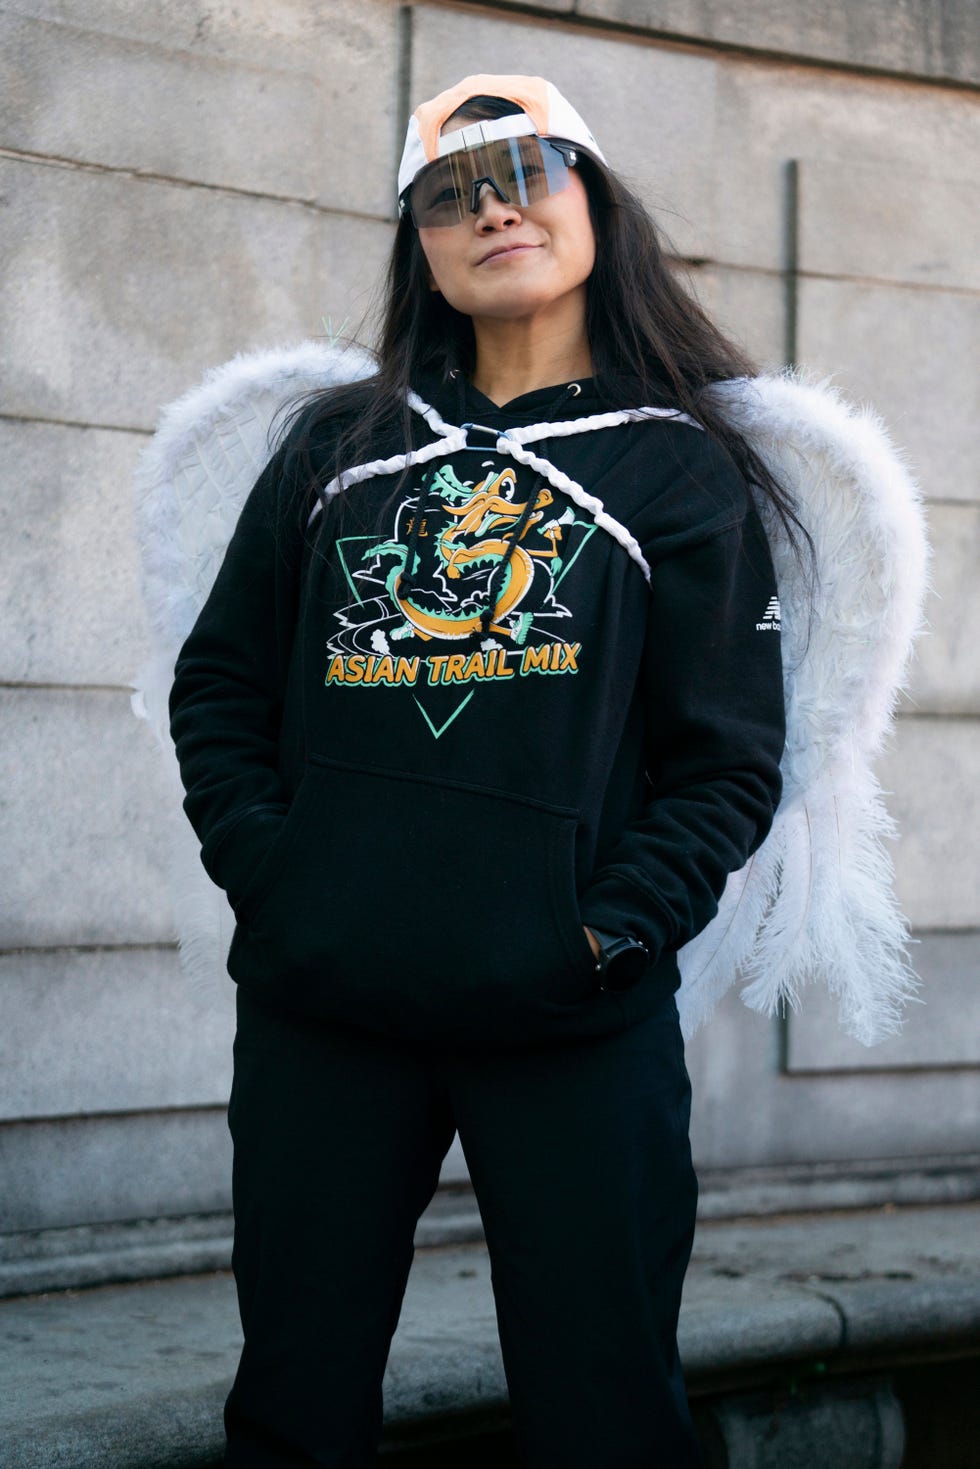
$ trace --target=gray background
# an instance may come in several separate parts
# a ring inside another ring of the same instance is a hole
[[[841,1036],[824,995],[811,993],[802,1016],[771,1023],[744,1009],[733,992],[690,1047],[696,1156],[714,1213],[745,1204],[739,1179],[767,1179],[776,1206],[796,1186],[815,1204],[839,1198],[840,1178],[877,1178],[879,1190],[940,1189],[976,1162],[980,1052],[975,986],[980,948],[974,793],[980,781],[978,374],[977,27],[971,4],[832,0],[545,3],[521,15],[499,6],[241,0],[151,7],[120,0],[36,1],[0,9],[0,577],[4,627],[0,672],[0,1232],[13,1252],[35,1231],[119,1227],[149,1220],[193,1221],[229,1209],[230,1152],[225,1123],[233,1027],[232,982],[218,1011],[196,1009],[178,970],[167,890],[169,832],[178,817],[149,730],[131,716],[128,686],[145,653],[131,506],[130,473],[162,407],[235,351],[286,343],[361,320],[392,237],[396,166],[408,109],[470,71],[533,72],[551,77],[586,117],[610,159],[655,210],[700,300],[768,368],[795,358],[880,412],[927,494],[934,584],[910,690],[879,772],[902,834],[894,850],[900,899],[921,940],[913,956],[926,985],[903,1036],[869,1052]],[[455,1148],[443,1178],[464,1176]]]

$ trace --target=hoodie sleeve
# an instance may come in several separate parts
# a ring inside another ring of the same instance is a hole
[[[303,535],[299,513],[284,472],[285,444],[272,458],[248,495],[212,590],[178,656],[170,698],[170,729],[185,790],[184,809],[202,844],[201,860],[212,879],[227,891],[233,904],[284,819],[289,799],[278,768],[280,722],[298,601]]]
[[[713,918],[728,875],[742,866],[768,833],[781,792],[780,760],[785,730],[778,616],[770,616],[776,586],[765,531],[743,488],[741,519],[701,540],[688,541],[656,564],[652,572],[641,686],[645,709],[645,744],[648,797],[593,877],[581,900],[582,921],[603,931],[639,937],[654,958],[692,939]],[[644,548],[651,561],[655,547]]]

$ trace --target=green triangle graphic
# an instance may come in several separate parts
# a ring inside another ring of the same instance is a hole
[[[475,690],[472,690],[463,700],[456,709],[443,724],[440,728],[436,728],[427,712],[417,698],[412,697],[423,716],[434,738],[439,739],[474,696]]]
[[[598,528],[593,522],[581,539],[579,544],[570,558],[563,566],[561,572],[553,578],[553,590],[556,590],[578,558],[588,541]],[[576,519],[570,529],[588,524]]]
[[[345,537],[337,542],[337,551],[343,571],[353,596],[358,603],[362,603],[363,599],[348,567],[344,551],[344,546],[349,543],[357,541],[378,541],[378,537],[371,535]]]

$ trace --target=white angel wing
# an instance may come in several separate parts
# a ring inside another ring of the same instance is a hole
[[[839,998],[839,1018],[845,1030],[868,1045],[899,1029],[904,1005],[918,986],[904,953],[909,933],[894,896],[892,864],[881,839],[894,833],[870,764],[888,733],[922,614],[928,552],[920,494],[880,420],[870,409],[852,409],[834,388],[790,372],[717,385],[718,405],[795,495],[816,553],[816,584],[810,588],[776,517],[763,506],[779,587],[788,738],[782,762],[784,792],[771,833],[744,869],[730,878],[714,921],[679,953],[682,981],[678,1002],[685,1034],[693,1034],[740,971],[748,981],[741,996],[753,1009],[774,1014],[784,1003],[796,1008],[803,983],[821,977]]]
[[[855,411],[831,388],[788,373],[717,385],[721,407],[795,494],[815,543],[818,577],[813,599],[776,519],[767,517],[782,606],[788,733],[783,763],[784,793],[771,834],[742,871],[731,875],[714,921],[679,953],[683,980],[678,999],[686,1035],[693,1034],[740,971],[748,981],[742,997],[754,1008],[772,1013],[784,1002],[795,1006],[801,984],[820,975],[840,997],[841,1023],[868,1044],[893,1030],[916,983],[903,954],[908,932],[893,896],[891,865],[881,839],[892,832],[870,764],[888,732],[921,612],[927,553],[919,495],[881,423],[869,410]],[[269,426],[282,403],[296,392],[369,375],[374,363],[364,355],[310,342],[294,348],[239,356],[208,374],[203,383],[167,409],[137,471],[137,519],[153,654],[134,682],[133,711],[150,721],[169,763],[176,797],[183,794],[168,729],[167,702],[177,654],[210,590],[245,497],[269,455]],[[225,988],[224,965],[234,921],[226,900],[200,866],[197,839],[185,821],[174,856],[175,909],[183,965],[198,996],[214,997]]]
[[[140,459],[135,475],[136,519],[151,655],[133,681],[132,710],[150,723],[167,762],[178,805],[183,793],[169,729],[168,701],[176,658],[210,591],[247,494],[271,455],[270,433],[277,411],[292,397],[317,388],[365,377],[376,369],[367,354],[309,341],[294,347],[240,355],[208,373],[202,382],[164,410],[155,434]],[[223,892],[211,882],[200,863],[198,841],[188,822],[182,820],[176,832],[172,863],[172,887],[182,966],[198,999],[210,1004],[227,985],[224,965],[235,921]]]

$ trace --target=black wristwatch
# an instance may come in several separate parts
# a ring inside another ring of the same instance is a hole
[[[632,936],[611,935],[587,925],[601,947],[595,966],[600,991],[619,992],[631,988],[644,974],[649,964],[649,952],[646,946]]]

